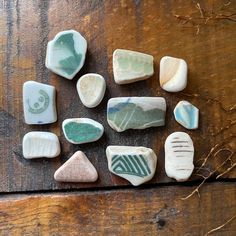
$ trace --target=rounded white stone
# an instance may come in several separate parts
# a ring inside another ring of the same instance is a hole
[[[163,89],[169,92],[178,92],[183,90],[187,85],[187,64],[185,60],[168,56],[165,56],[161,58],[160,65],[160,84],[162,88]]]
[[[176,179],[179,182],[186,181],[191,175],[193,171],[194,167],[193,163],[194,153],[194,148],[193,143],[191,138],[187,133],[183,132],[175,132],[170,135],[167,138],[165,142],[165,171],[168,177]]]
[[[23,145],[22,143],[23,150],[23,154],[24,158],[28,159],[41,158],[43,157],[48,158],[53,158],[59,155],[60,153],[60,145],[58,137],[53,133],[49,132],[47,132],[33,131],[26,134],[23,139]]]
[[[100,104],[104,96],[106,88],[106,84],[105,79],[101,75],[93,73],[88,73],[90,74],[86,74],[79,78],[78,82],[77,83],[77,90],[81,101],[86,107],[91,108],[95,107]]]

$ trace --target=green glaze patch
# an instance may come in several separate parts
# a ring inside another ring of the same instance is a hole
[[[29,112],[33,114],[39,114],[43,112],[48,108],[50,101],[49,95],[48,95],[46,91],[42,90],[39,90],[39,94],[42,96],[39,96],[37,103],[36,101],[32,106],[30,103],[30,99],[27,99],[28,109]]]
[[[126,57],[119,57],[117,60],[119,65],[122,70],[127,70],[129,67],[129,59]]]
[[[127,102],[121,102],[112,107],[108,107],[108,120],[115,124],[120,130],[135,129],[140,128],[144,128],[160,126],[164,125],[165,121],[165,111],[164,111],[160,109],[153,109],[145,111],[139,106],[133,103]]]
[[[90,124],[86,123],[69,122],[64,126],[65,134],[69,140],[70,140],[76,143],[82,143],[91,142],[98,139],[102,136],[103,131],[100,129]]]
[[[61,50],[61,53],[64,54],[69,54],[66,52],[69,52],[70,56],[65,58],[65,59],[59,61],[59,63],[61,66],[64,72],[70,75],[74,73],[80,64],[81,63],[82,55],[83,54],[78,54],[75,50],[75,45],[73,37],[73,33],[70,33],[62,35],[55,41],[54,47],[56,47],[56,50]]]
[[[140,59],[136,56],[121,56],[123,57],[118,57],[117,59],[120,69],[125,71],[129,69],[129,68],[134,71],[141,71],[148,74],[152,72],[153,70],[153,63],[150,61],[149,63],[148,60],[142,59],[144,60],[138,60]]]
[[[151,172],[149,167],[143,155],[114,155],[112,158],[112,162],[111,166],[113,171],[114,172],[118,174],[125,174],[137,176],[142,177],[148,176]]]

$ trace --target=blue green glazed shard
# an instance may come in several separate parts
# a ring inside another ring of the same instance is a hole
[[[91,142],[97,140],[102,136],[103,132],[104,131],[100,129],[91,124],[86,123],[70,122],[64,126],[64,128],[65,134],[68,139],[74,143],[78,143],[76,144]]]
[[[128,101],[126,102],[120,102],[113,106],[109,106],[107,112],[108,124],[109,122],[110,126],[119,132],[129,129],[145,129],[143,128],[162,126],[165,124],[165,111],[161,109],[157,108],[149,109],[150,110],[145,110],[140,106],[137,104]]]
[[[132,175],[140,177],[145,177],[151,174],[151,171],[143,155],[114,155],[112,158],[112,162],[111,166],[113,170],[116,174],[123,174]]]
[[[87,43],[84,37],[78,32],[74,30],[67,30],[58,33],[53,40],[49,41],[47,46],[47,50],[45,63],[46,67],[55,73],[59,75],[68,79],[72,79],[76,74],[82,67],[84,63],[87,49]]]
[[[65,72],[69,75],[73,74],[76,70],[78,66],[81,62],[82,55],[77,53],[75,50],[75,44],[72,33],[68,33],[68,34],[61,35],[55,42],[54,46],[57,50],[61,50],[62,52],[66,50],[72,54],[72,55],[68,57],[64,57],[66,58],[62,60],[59,60],[59,63]]]
[[[183,126],[188,129],[196,129],[198,128],[199,116],[199,109],[187,101],[180,101],[176,106],[174,110],[174,114],[175,118],[176,121]]]

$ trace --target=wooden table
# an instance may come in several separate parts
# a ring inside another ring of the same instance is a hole
[[[225,226],[211,234],[232,236],[236,235],[236,188],[235,180],[236,174],[235,162],[236,140],[236,77],[236,2],[219,0],[198,1],[178,0],[108,0],[104,1],[92,0],[83,1],[67,0],[34,1],[26,0],[0,0],[0,171],[0,235],[141,235],[200,236],[225,223]],[[200,128],[193,131],[187,131],[193,139],[195,147],[195,171],[188,182],[178,183],[167,177],[164,171],[164,141],[171,132],[186,130],[174,121],[173,110],[179,100],[188,100],[200,109]],[[116,133],[106,123],[106,105],[109,98],[118,96],[161,96],[166,97],[168,108],[165,127]],[[149,183],[139,187],[133,187],[125,180],[113,175],[108,171],[105,150],[106,146],[111,144],[122,145],[140,145],[153,148],[158,157],[158,164],[155,176]],[[59,32],[68,29],[76,29],[87,39],[88,49],[85,66],[71,82],[48,71],[44,66],[47,43]],[[28,79],[56,86],[57,98],[58,121],[52,125],[30,126],[25,124],[22,109],[22,86]],[[112,72],[112,52],[118,48],[134,50],[154,55],[155,61],[155,74],[148,80],[121,86],[114,83]],[[53,180],[54,171],[78,149],[85,152],[98,171],[99,179],[95,184],[60,184]],[[55,132],[60,138],[62,149],[61,156],[52,160],[25,160],[22,155],[22,137],[28,132],[35,130]],[[105,134],[100,141],[84,145],[73,145],[68,143],[63,136],[61,125],[63,120],[71,117],[90,117],[104,124]],[[187,88],[181,93],[168,93],[161,89],[158,81],[160,58],[166,55],[183,58],[187,61],[189,70]],[[107,84],[107,89],[104,100],[97,108],[91,109],[85,108],[80,101],[75,86],[79,76],[89,72],[99,73],[105,77]],[[181,199],[190,195],[186,200]],[[203,180],[204,184],[199,187]]]

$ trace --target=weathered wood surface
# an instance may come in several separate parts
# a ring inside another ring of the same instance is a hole
[[[205,187],[201,192],[201,199],[195,196],[190,200],[184,201],[180,199],[191,191],[192,187],[158,187],[140,190],[126,190],[90,192],[81,192],[66,194],[33,195],[27,196],[22,194],[10,197],[4,200],[0,199],[0,235],[5,236],[12,235],[16,236],[25,235],[55,235],[59,236],[90,235],[134,235],[187,236],[203,236],[209,231],[224,223],[234,215],[236,214],[236,189],[235,184],[231,183],[206,184]],[[236,221],[232,221],[223,228],[212,235],[223,236],[236,236]]]
[[[236,33],[234,21],[225,17],[236,12],[235,0],[228,4],[223,1],[198,1],[202,9],[197,9],[197,3],[193,1],[157,1],[153,0],[141,1],[124,0],[120,1],[73,1],[53,0],[49,1],[11,0],[0,0],[0,158],[0,192],[61,189],[123,185],[128,185],[126,181],[114,176],[108,172],[105,154],[105,149],[108,144],[142,145],[153,148],[158,157],[157,173],[151,183],[163,183],[173,181],[164,174],[164,154],[163,145],[166,138],[172,132],[182,130],[187,131],[175,122],[172,113],[174,107],[180,99],[186,99],[198,107],[201,113],[199,130],[187,132],[193,137],[196,150],[195,161],[198,166],[201,162],[196,162],[206,155],[214,145],[226,140],[225,148],[235,151],[235,138],[231,137],[235,132],[235,106],[236,100],[235,93]],[[139,96],[163,96],[167,99],[168,109],[165,127],[138,131],[129,131],[119,134],[112,130],[106,122],[106,104],[109,97],[134,95]],[[45,55],[47,42],[53,38],[57,32],[66,29],[74,29],[81,32],[88,41],[88,52],[85,66],[73,81],[68,81],[48,71],[44,65]],[[22,84],[28,80],[33,80],[54,85],[57,90],[58,122],[52,125],[38,126],[29,126],[24,123],[22,109]],[[129,85],[119,86],[114,83],[112,72],[112,52],[117,48],[131,49],[151,54],[155,57],[155,75],[148,80]],[[77,150],[84,150],[98,171],[100,176],[98,182],[90,185],[82,184],[58,184],[53,179],[54,171]],[[62,146],[62,155],[54,160],[46,160],[26,161],[22,156],[21,142],[24,134],[33,130],[51,131],[59,135]],[[171,94],[167,93],[160,88],[158,81],[158,67],[160,58],[165,55],[169,55],[184,58],[189,64],[189,84],[183,93]],[[63,119],[73,117],[89,117],[104,123],[106,135],[98,142],[80,146],[69,144],[63,136],[61,126]],[[95,109],[88,109],[82,106],[76,91],[75,84],[78,78],[83,74],[89,72],[96,72],[102,74],[107,80],[107,90],[105,98],[101,105]],[[211,157],[207,166],[211,169],[222,161]],[[236,171],[232,170],[229,177],[236,177]],[[227,154],[227,150],[219,153],[222,158]],[[190,16],[191,20],[186,20],[185,16]],[[218,150],[225,147],[219,145]]]

